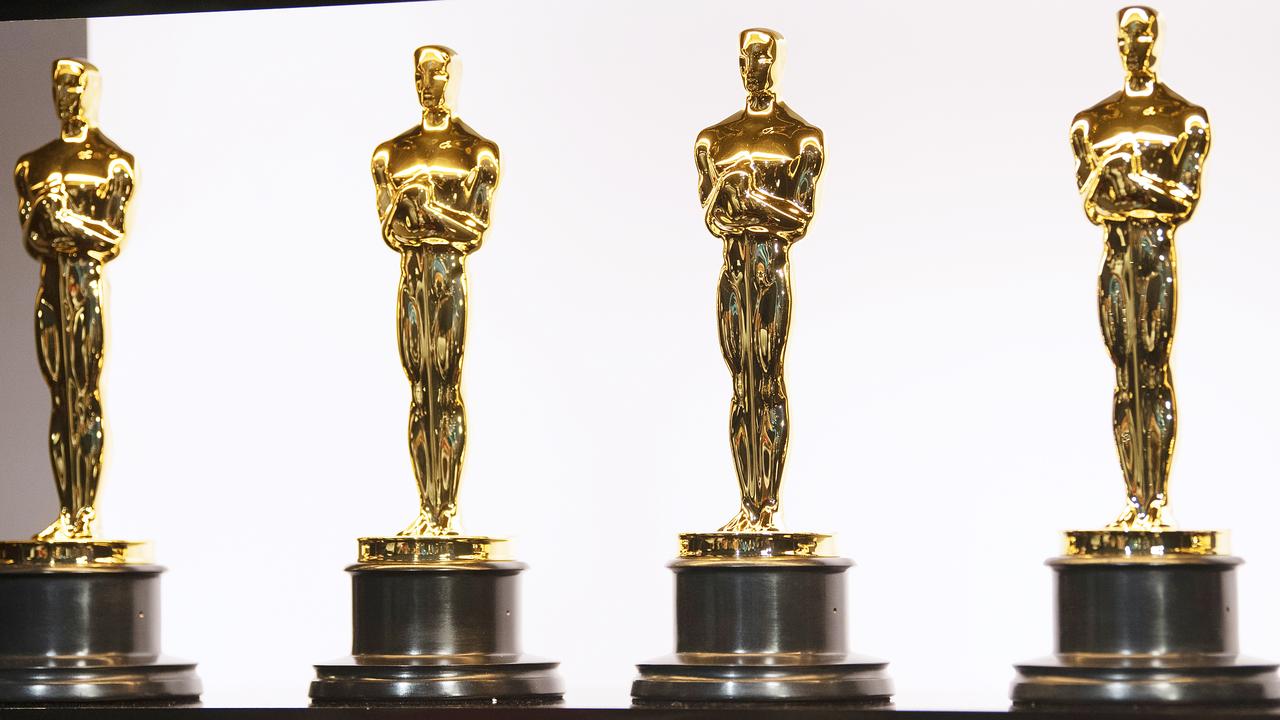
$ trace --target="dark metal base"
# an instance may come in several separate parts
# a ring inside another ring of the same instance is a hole
[[[1236,704],[1249,706],[1274,705],[1280,698],[1280,685],[1277,681],[1277,664],[1243,657],[1221,658],[1222,665],[1210,665],[1216,659],[1203,656],[1188,660],[1197,664],[1181,666],[1157,663],[1148,658],[1134,662],[1132,667],[1116,667],[1115,659],[1108,664],[1091,664],[1082,659],[1075,662],[1061,657],[1043,658],[1018,665],[1013,694],[1015,705],[1030,707],[1112,703],[1136,705],[1167,704],[1173,703],[1199,705]]]
[[[791,664],[782,664],[779,658],[751,657],[700,654],[676,654],[637,665],[640,677],[633,682],[632,691],[634,704],[643,706],[704,705],[743,701],[775,703],[861,705],[888,705],[893,691],[884,660],[854,655],[797,657]]]
[[[361,564],[348,568],[353,578],[353,655],[316,667],[317,676],[309,688],[313,705],[386,704],[455,704],[503,702],[517,704],[558,703],[564,692],[556,662],[521,654],[518,635],[518,574],[525,566],[519,562],[488,562],[420,564]]]
[[[1199,559],[1176,561],[1169,560],[1086,562],[1064,558],[1049,561],[1055,572],[1057,642],[1055,655],[1017,665],[1011,695],[1016,707],[1093,704],[1130,705],[1259,705],[1280,703],[1280,677],[1277,664],[1239,656],[1237,636],[1236,567],[1240,559],[1228,556],[1207,556]]]
[[[159,576],[163,569],[153,565],[125,565],[102,568],[0,567],[0,705],[116,703],[125,704],[196,704],[202,688],[193,663],[159,655],[160,604]]]
[[[60,704],[100,704],[139,706],[198,706],[201,687],[194,664],[160,656],[152,662],[138,662],[108,667],[52,662],[43,667],[0,667],[0,707],[13,706]]]
[[[349,657],[333,663],[316,666],[317,678],[311,685],[312,705],[366,703],[395,704],[427,702],[434,704],[491,704],[495,699],[510,703],[551,704],[560,702],[563,690],[556,663],[527,656],[507,657],[459,655],[431,658],[432,664],[422,664],[412,657]]]
[[[676,653],[638,665],[639,676],[631,688],[636,705],[710,705],[735,702],[842,705],[888,705],[894,689],[883,661],[846,652],[845,594],[844,573],[852,562],[841,558],[756,558],[748,559],[679,559],[670,565],[676,573]]]

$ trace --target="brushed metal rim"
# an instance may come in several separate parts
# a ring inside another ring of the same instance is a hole
[[[1239,655],[1236,570],[1241,560],[1234,556],[1208,556],[1193,562],[1105,562],[1081,563],[1059,557],[1048,561],[1054,572],[1055,654],[1016,664],[1010,695],[1015,707],[1051,705],[1265,705],[1280,702],[1280,677],[1277,663]]]
[[[888,662],[864,656],[847,655],[842,660],[821,665],[803,664],[747,664],[727,658],[721,663],[708,662],[704,658],[695,663],[682,661],[679,656],[667,656],[638,666],[639,677],[634,680],[631,693],[637,704],[699,702],[704,703],[745,702],[762,703],[841,702],[864,704],[889,704],[894,691],[893,683],[887,671]]]
[[[511,662],[476,662],[475,658],[460,658],[456,664],[443,661],[436,664],[387,663],[375,664],[357,657],[349,656],[330,663],[315,666],[317,677],[310,685],[309,695],[314,704],[337,704],[366,702],[408,702],[417,701],[440,702],[545,700],[552,701],[564,696],[564,685],[558,669],[560,663],[530,656],[522,656]]]
[[[1176,668],[1161,667],[1069,667],[1053,657],[1015,666],[1016,674],[1011,687],[1011,698],[1015,706],[1031,704],[1184,704],[1251,705],[1280,703],[1280,677],[1277,664],[1241,657],[1226,665]]]
[[[89,703],[132,703],[154,701],[168,703],[197,703],[203,688],[194,663],[169,657],[160,657],[151,662],[90,667],[65,665],[48,665],[21,667],[0,667],[0,704]]]

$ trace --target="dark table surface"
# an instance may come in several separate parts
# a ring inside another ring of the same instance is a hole
[[[1014,715],[1031,720],[1042,718],[1055,720],[1085,716],[1099,720],[1132,720],[1136,717],[1156,717],[1167,719],[1229,718],[1236,720],[1280,717],[1280,709],[1218,708],[1159,709],[1155,710],[1086,708],[1071,710],[1019,710],[1015,712],[993,711],[921,711],[886,709],[840,709],[803,707],[666,709],[632,708],[492,707],[444,708],[421,707],[267,708],[205,708],[69,707],[65,708],[44,708],[0,709],[0,717],[80,718],[84,720],[122,720],[134,718],[145,720],[342,720],[358,718],[377,720],[595,720],[722,720],[742,718],[749,720],[880,720],[889,717],[911,720],[945,720],[951,718],[974,720],[1001,718]]]
[[[0,20],[20,20],[103,17],[282,8],[372,4],[394,2],[406,2],[415,0],[0,0]]]

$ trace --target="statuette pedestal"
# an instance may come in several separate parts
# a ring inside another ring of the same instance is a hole
[[[1277,664],[1238,655],[1236,572],[1241,558],[1225,554],[1225,533],[1206,531],[1133,532],[1113,531],[1069,532],[1068,555],[1047,561],[1055,576],[1055,654],[1017,665],[1011,694],[1015,706],[1102,704],[1152,705],[1157,704],[1268,705],[1280,701],[1280,677]]]
[[[669,564],[676,576],[676,653],[641,664],[631,692],[637,705],[708,704],[738,702],[849,704],[888,705],[893,689],[884,661],[847,652],[845,572],[853,563],[845,558],[792,555],[682,557]],[[682,535],[682,545],[687,553],[692,546],[728,549],[723,533]],[[826,536],[778,533],[784,546],[818,548]],[[769,544],[770,533],[758,533],[745,540],[745,546],[758,551]]]
[[[351,656],[316,666],[317,675],[309,691],[314,705],[448,703],[555,703],[564,695],[557,663],[523,654],[519,642],[519,573],[527,567],[523,563],[498,559],[497,542],[487,538],[370,538],[361,540],[361,559],[380,558],[347,567],[353,582],[353,639]],[[451,544],[458,553],[447,554]]]
[[[170,705],[196,704],[202,688],[193,663],[164,656],[160,652],[160,566],[145,564],[106,563],[60,564],[52,558],[99,553],[108,555],[125,543],[47,543],[33,541],[0,543],[0,556],[47,556],[46,565],[33,562],[0,564],[0,705],[119,703]]]

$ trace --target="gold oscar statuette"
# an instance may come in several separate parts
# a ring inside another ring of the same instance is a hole
[[[681,533],[678,558],[670,565],[676,574],[677,653],[642,664],[631,692],[637,704],[739,701],[847,701],[887,703],[893,689],[884,662],[846,652],[844,572],[852,563],[834,555],[830,535],[779,530],[780,489],[790,430],[784,364],[792,306],[790,251],[807,233],[814,216],[818,184],[826,160],[822,131],[806,121],[778,97],[784,46],[781,34],[757,27],[740,33],[738,63],[746,98],[742,109],[699,133],[693,152],[706,228],[723,243],[723,263],[715,296],[719,343],[733,383],[729,409],[729,443],[740,494],[739,510],[718,531]]]
[[[789,255],[792,245],[804,237],[813,218],[816,193],[824,162],[823,131],[807,123],[776,96],[775,86],[780,78],[783,42],[779,34],[765,30],[749,30],[742,33],[740,67],[747,95],[744,109],[699,133],[695,148],[699,196],[708,230],[722,241],[724,260],[715,297],[720,346],[732,378],[729,439],[741,497],[739,512],[717,533],[690,533],[681,537],[683,556],[752,555],[822,555],[826,535],[779,533],[775,517],[779,508],[779,492],[790,430],[784,375],[784,364],[792,301]]]
[[[1132,6],[1121,13],[1118,37],[1125,73],[1122,90],[1076,116],[1069,134],[1077,165],[1076,178],[1088,220],[1103,229],[1104,258],[1098,284],[1098,310],[1103,336],[1117,375],[1113,398],[1113,430],[1127,491],[1123,512],[1103,530],[1075,531],[1067,534],[1067,555],[1082,557],[1226,554],[1227,534],[1221,531],[1181,531],[1174,528],[1167,510],[1169,477],[1178,419],[1169,360],[1176,319],[1177,283],[1174,239],[1177,228],[1190,219],[1199,201],[1203,169],[1210,147],[1210,128],[1206,110],[1187,101],[1158,80],[1154,68],[1158,23],[1154,10]]]
[[[466,444],[466,415],[461,390],[461,374],[467,323],[466,257],[481,247],[499,177],[498,146],[477,133],[450,110],[455,88],[449,77],[458,61],[449,49],[432,45],[418,50],[416,82],[423,113],[420,125],[376,147],[371,165],[383,241],[399,254],[401,271],[396,316],[400,356],[411,390],[408,429],[408,445],[420,498],[419,514],[397,536],[363,538],[360,542],[360,561],[436,561],[506,559],[505,541],[493,538],[460,536],[456,529],[457,497]]]
[[[400,359],[410,385],[408,445],[421,502],[414,520],[397,535],[359,538],[357,564],[348,568],[353,580],[353,655],[317,667],[310,693],[313,703],[503,700],[557,702],[564,692],[555,662],[521,654],[518,633],[518,574],[527,566],[511,559],[506,539],[458,534],[456,521],[458,490],[466,444],[466,415],[460,386],[467,325],[467,256],[481,247],[500,174],[498,147],[458,118],[453,109],[460,61],[450,48],[430,44],[415,51],[415,81],[422,112],[419,124],[376,147],[371,163],[381,237],[399,255],[401,268],[396,315]]]
[[[96,123],[101,74],[85,60],[63,58],[53,63],[53,97],[60,124],[59,138],[19,158],[14,174],[24,246],[40,265],[34,324],[38,362],[51,394],[48,447],[60,508],[57,518],[32,539],[0,542],[0,703],[135,701],[195,702],[202,688],[194,664],[159,655],[159,576],[164,569],[151,564],[149,543],[104,539],[98,532],[95,506],[104,457],[105,425],[99,385],[106,347],[105,264],[119,255],[125,239],[126,214],[135,186],[134,158],[105,136]]]
[[[103,461],[105,431],[99,384],[105,349],[104,268],[120,251],[124,242],[126,210],[134,189],[134,158],[101,133],[96,118],[100,79],[98,70],[87,62],[64,58],[54,64],[53,92],[61,126],[61,137],[19,158],[14,173],[23,239],[28,252],[41,263],[34,322],[38,361],[51,393],[52,407],[48,433],[49,453],[60,506],[59,516],[32,540],[0,543],[0,562],[7,564],[85,564],[147,562],[150,553],[145,543],[105,540],[98,535],[95,504]]]
[[[1277,664],[1238,655],[1236,569],[1242,560],[1228,554],[1226,532],[1175,529],[1169,513],[1169,476],[1178,420],[1169,361],[1178,301],[1174,233],[1193,215],[1199,201],[1211,137],[1207,111],[1183,98],[1158,79],[1155,69],[1159,24],[1155,10],[1133,5],[1119,10],[1116,35],[1124,72],[1121,90],[1076,115],[1069,134],[1076,163],[1076,181],[1088,220],[1103,230],[1104,257],[1096,294],[1102,334],[1116,372],[1111,418],[1127,495],[1121,513],[1104,529],[1067,531],[1064,554],[1047,562],[1055,573],[1055,654],[1017,665],[1011,693],[1015,706],[1072,705],[1265,704],[1280,700]]]

